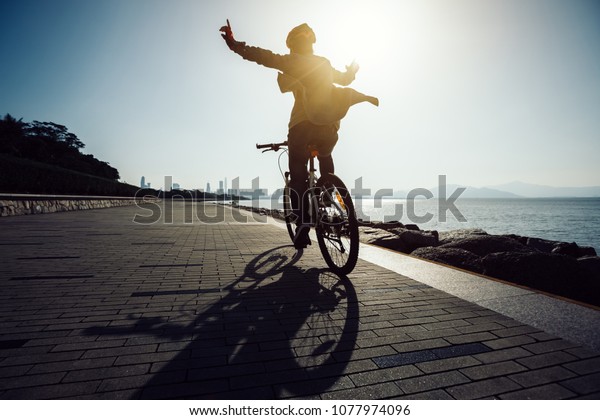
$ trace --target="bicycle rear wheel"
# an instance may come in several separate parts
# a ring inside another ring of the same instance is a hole
[[[290,191],[290,187],[286,185],[284,189],[283,200],[283,207],[284,217],[288,233],[293,244],[295,234],[294,230],[295,222],[294,224],[295,215],[292,209]]]
[[[327,264],[334,273],[341,275],[349,274],[354,268],[357,262],[359,250],[359,237],[358,224],[352,199],[348,190],[345,185],[337,176],[330,174],[325,174],[317,182],[319,194],[318,201],[319,205],[317,216],[316,233],[321,252]]]

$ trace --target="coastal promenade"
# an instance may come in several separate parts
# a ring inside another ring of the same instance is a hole
[[[264,218],[210,203],[162,202],[143,209],[139,206],[0,218],[0,399],[177,399],[483,399],[600,399],[600,355],[589,335],[600,328],[583,318],[577,334],[567,339],[551,326],[561,325],[561,313],[546,315],[547,328],[536,321],[536,314],[548,313],[547,296],[536,301],[529,290],[525,296],[504,294],[504,303],[492,295],[498,283],[484,278],[452,280],[459,271],[431,264],[427,270],[418,260],[366,245],[354,272],[340,279],[327,269],[316,244],[297,255],[285,230]],[[560,302],[561,308],[579,310],[575,303]],[[596,320],[597,310],[584,308]]]

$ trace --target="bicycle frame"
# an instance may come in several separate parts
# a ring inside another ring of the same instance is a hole
[[[357,263],[359,248],[358,226],[351,197],[343,181],[333,174],[321,174],[321,177],[317,178],[314,159],[319,156],[316,148],[309,146],[308,184],[306,191],[307,197],[301,197],[300,205],[304,203],[309,206],[306,210],[309,220],[302,223],[307,223],[315,230],[320,250],[328,266],[337,274],[349,274]],[[294,226],[298,221],[291,206],[289,171],[284,173],[279,159],[279,169],[283,176],[285,184],[284,195],[284,217],[290,238],[295,242],[298,230],[294,234]],[[287,142],[256,145],[257,149],[267,149],[262,152],[283,150],[287,153]]]

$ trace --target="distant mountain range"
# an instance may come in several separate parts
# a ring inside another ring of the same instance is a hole
[[[532,197],[536,198],[541,197],[600,197],[600,186],[586,187],[556,187],[523,183],[523,182],[517,181],[505,184],[489,187],[494,189],[511,193],[523,197]]]
[[[572,197],[600,197],[600,186],[590,187],[556,187],[530,184],[517,181],[501,185],[489,186],[480,188],[454,184],[448,184],[446,187],[446,197],[448,198],[454,193],[457,188],[467,188],[464,192],[460,194],[459,198],[541,198]],[[407,191],[394,191],[394,198],[405,198],[407,195]],[[434,197],[439,197],[439,191],[438,187],[428,189],[433,193]]]

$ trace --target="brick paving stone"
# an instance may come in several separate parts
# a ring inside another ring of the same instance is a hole
[[[576,360],[576,357],[568,353],[561,351],[556,351],[558,352],[545,353],[532,356],[528,357],[520,358],[516,360],[518,363],[522,364],[531,369],[533,369],[555,365],[562,364]]]
[[[164,399],[195,398],[201,398],[204,396],[221,392],[228,391],[229,389],[228,381],[224,379],[215,380],[196,382],[189,382],[174,384],[166,384],[162,385],[145,387],[141,393],[140,398],[145,399]]]
[[[397,397],[403,394],[402,390],[395,384],[391,382],[378,384],[355,388],[352,389],[328,392],[321,394],[321,398],[325,400],[373,400]]]
[[[435,389],[437,390],[433,390],[420,393],[410,394],[409,396],[397,397],[398,399],[417,400],[455,400],[452,396],[445,391],[440,389]]]
[[[509,375],[509,374],[523,371],[527,369],[519,364],[512,361],[505,361],[496,363],[483,365],[460,369],[460,372],[473,380],[479,380],[493,377]]]
[[[86,382],[82,382],[66,384],[58,384],[43,386],[32,386],[25,388],[17,388],[9,390],[2,396],[2,399],[33,399],[37,400],[44,399],[73,398],[79,396],[92,394],[96,391],[101,381],[88,381]]]
[[[256,387],[251,389],[235,390],[213,393],[209,393],[200,397],[200,399],[213,400],[224,400],[228,401],[235,400],[272,400],[277,398],[277,396],[274,392],[273,387],[267,386],[265,387]],[[299,398],[304,400],[308,398],[303,396]]]
[[[584,359],[598,357],[598,352],[596,352],[586,347],[575,347],[577,348],[566,349],[565,352],[575,356],[580,359]]]
[[[460,344],[467,343],[480,342],[488,340],[492,340],[496,338],[496,336],[488,332],[481,332],[477,333],[465,334],[455,336],[447,337],[447,341],[453,344]]]
[[[139,375],[147,373],[150,368],[149,364],[138,365],[134,365],[118,367],[113,367],[99,368],[80,370],[74,370],[67,373],[63,380],[64,383],[100,379],[125,377]]]
[[[420,350],[424,350],[436,348],[445,347],[450,345],[446,340],[439,338],[434,339],[410,342],[406,343],[396,344],[392,346],[398,353],[408,352]]]
[[[507,393],[498,396],[502,399],[523,400],[552,400],[569,399],[575,397],[576,394],[565,388],[557,384],[549,384],[541,386]]]
[[[495,331],[495,335],[503,338],[517,335],[521,335],[535,333],[539,332],[540,330],[534,327],[527,325],[520,325],[512,327],[508,327],[504,329]]]
[[[291,370],[279,375],[270,373],[263,373],[241,376],[236,376],[229,378],[230,386],[231,389],[236,389],[251,388],[255,386],[271,385],[280,384],[292,381],[296,382],[310,379],[304,370],[297,369],[295,370]]]
[[[249,364],[232,365],[216,367],[207,367],[200,369],[189,369],[187,372],[187,376],[190,381],[197,381],[209,379],[227,378],[235,376],[239,376],[265,373],[265,368],[263,363],[247,363]]]
[[[156,352],[158,345],[154,344],[149,345],[129,346],[114,347],[98,349],[88,350],[83,354],[82,358],[96,358],[103,357],[120,356],[136,354],[140,354],[152,353]]]
[[[370,360],[359,360],[355,361],[350,361],[347,363],[330,363],[313,367],[314,368],[307,368],[307,372],[310,378],[316,378],[342,375],[348,375],[359,372],[363,372],[375,369],[377,369],[376,364]]]
[[[65,376],[65,372],[56,372],[54,373],[28,375],[6,378],[0,383],[0,390],[10,390],[16,388],[31,386],[47,385],[52,384],[58,384]]]
[[[473,325],[469,323],[465,326],[457,326],[456,329],[458,331],[465,334],[481,332],[491,332],[495,335],[501,336],[497,332],[504,331],[505,327],[497,323],[491,322],[489,323],[477,324]]]
[[[458,357],[454,357],[420,363],[416,363],[415,366],[425,373],[433,373],[459,369],[461,368],[473,366],[483,363],[471,356],[460,356]]]
[[[349,376],[352,381],[357,387],[379,383],[397,380],[404,378],[412,377],[422,375],[422,371],[411,365],[380,369],[354,374]]]
[[[600,357],[594,357],[594,358],[582,360],[564,364],[563,366],[568,369],[578,374],[584,374],[600,372]]]
[[[0,369],[0,378],[4,378],[24,375],[25,374],[29,372],[32,368],[32,366],[30,365],[20,365],[16,366],[12,366],[1,368]]]
[[[525,344],[535,343],[536,341],[535,339],[527,335],[518,335],[509,337],[486,341],[483,343],[487,346],[496,350],[505,348],[521,346]]]
[[[113,365],[116,359],[115,357],[107,357],[109,358],[86,359],[46,363],[38,364],[32,367],[29,373],[33,374],[38,373],[45,373],[66,371],[88,369],[104,367],[109,367]]]
[[[413,332],[406,334],[414,340],[424,340],[436,338],[441,338],[450,337],[454,336],[461,335],[461,333],[455,329],[451,328],[444,329],[435,329],[430,331],[418,332]]]
[[[539,354],[553,352],[570,348],[577,347],[577,345],[567,341],[559,339],[560,340],[546,341],[522,346],[527,350],[535,354]]]
[[[105,392],[118,391],[128,389],[138,390],[150,383],[157,385],[186,382],[186,371],[178,371],[162,372],[155,374],[149,374],[128,376],[115,378],[105,379],[99,385],[96,392]]]
[[[77,360],[83,355],[83,351],[77,351],[73,352],[68,352],[52,353],[22,356],[6,357],[4,360],[0,361],[0,367],[22,365],[29,365],[39,363],[41,363],[70,360]]]
[[[343,376],[338,378],[319,379],[279,384],[273,385],[273,390],[277,398],[287,398],[300,397],[314,395],[315,390],[327,390],[327,392],[332,392],[340,390],[354,389],[355,385],[348,377]]]
[[[548,383],[556,382],[570,378],[576,375],[572,372],[560,366],[551,367],[534,370],[507,376],[512,380],[525,387],[531,387]]]
[[[582,396],[575,397],[572,399],[579,400],[600,400],[600,392],[596,392],[598,393],[587,394]]]
[[[493,351],[474,355],[473,357],[479,360],[484,363],[491,363],[520,358],[523,358],[527,356],[531,356],[533,354],[520,347],[514,347],[516,348],[511,348]]]
[[[560,382],[561,385],[571,390],[583,395],[592,393],[600,391],[600,373],[595,373],[590,375],[582,376],[576,378],[570,379]]]
[[[521,388],[518,384],[505,377],[500,377],[470,383],[448,388],[445,390],[456,399],[478,399],[507,393]]]
[[[430,374],[402,380],[396,381],[396,383],[402,390],[406,394],[418,393],[439,388],[446,388],[454,385],[467,383],[471,381],[467,377],[456,371],[451,371],[447,372]]]
[[[82,341],[57,345],[52,348],[51,352],[71,351],[78,350],[85,350],[103,348],[107,348],[122,347],[125,343],[125,339],[118,340],[96,341]]]

